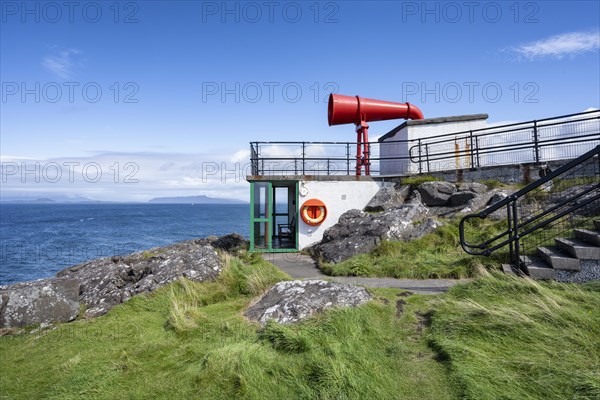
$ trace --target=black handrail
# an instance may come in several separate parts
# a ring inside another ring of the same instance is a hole
[[[595,156],[600,156],[600,145],[582,155],[504,199],[478,213],[468,215],[462,218],[459,224],[460,243],[463,250],[472,255],[483,255],[488,256],[493,252],[509,244],[511,260],[515,265],[520,265],[520,240],[525,237],[547,226],[555,221],[600,199],[600,182],[591,185],[535,215],[519,223],[517,204],[518,200],[534,190],[579,166]],[[465,223],[469,220],[477,218],[484,219],[497,210],[507,207],[507,216],[508,228],[501,233],[479,244],[468,243],[465,239]],[[582,200],[555,214],[556,211],[580,199]],[[496,245],[491,245],[500,239],[505,239]],[[595,192],[594,196],[587,196]],[[529,226],[538,221],[539,223]]]

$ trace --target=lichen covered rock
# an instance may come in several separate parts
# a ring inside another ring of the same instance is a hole
[[[370,300],[371,296],[367,290],[358,286],[320,280],[296,280],[279,282],[248,308],[244,315],[248,318],[264,325],[269,319],[284,324],[297,322],[323,310],[334,307],[353,307],[361,305]]]
[[[192,240],[160,248],[156,248],[122,257],[117,256],[95,260],[71,267],[57,273],[57,277],[77,279],[81,284],[79,299],[87,308],[84,316],[91,317],[102,315],[115,306],[138,294],[150,291],[183,277],[198,282],[214,280],[218,276],[222,269],[221,261],[215,249],[203,240]]]
[[[0,286],[0,328],[22,327],[31,325],[54,322],[66,322],[74,320],[79,314],[79,281],[75,279],[44,279],[35,281],[19,283],[10,285]]]
[[[321,242],[313,247],[314,254],[327,262],[341,262],[357,254],[368,253],[384,240],[412,240],[431,232],[442,224],[431,218],[428,208],[418,201],[403,204],[379,214],[370,214],[357,210],[349,210],[341,216],[336,224],[325,231]]]

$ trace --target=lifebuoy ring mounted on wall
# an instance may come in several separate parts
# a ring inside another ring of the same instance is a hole
[[[314,226],[321,224],[326,218],[327,214],[327,209],[324,203],[317,199],[310,199],[303,203],[300,211],[301,217],[304,222],[309,225]]]

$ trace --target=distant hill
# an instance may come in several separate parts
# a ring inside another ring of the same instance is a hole
[[[89,203],[102,203],[104,202],[77,195],[67,195],[48,193],[44,193],[40,195],[34,196],[26,194],[24,195],[8,195],[0,197],[0,203],[23,204],[62,204],[66,203],[70,204]]]
[[[3,200],[0,202],[5,203],[13,203],[17,204],[18,203],[37,204],[41,204],[56,203],[56,201],[48,198],[35,198],[37,199],[17,200]]]
[[[247,204],[247,202],[235,199],[221,198],[214,198],[203,195],[199,195],[197,196],[169,197],[164,197],[154,198],[148,201],[150,203],[175,204]]]

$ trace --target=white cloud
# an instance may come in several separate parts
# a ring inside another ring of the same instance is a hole
[[[241,162],[247,162],[250,158],[250,151],[246,149],[242,150],[240,150],[234,153],[230,161],[234,163]]]
[[[77,49],[68,49],[59,51],[58,54],[46,56],[43,60],[42,63],[43,66],[52,73],[60,78],[64,79],[68,79],[72,77],[73,73],[74,63],[74,56],[80,55],[81,51]]]
[[[573,57],[579,54],[596,51],[600,48],[600,32],[571,32],[557,35],[544,39],[515,46],[509,48],[509,50],[528,60],[533,60],[543,58],[552,58],[561,59],[567,56]]]
[[[96,200],[145,201],[153,197],[174,196],[186,196],[202,194],[212,197],[224,197],[248,200],[248,184],[244,178],[250,173],[249,160],[245,162],[241,157],[243,150],[234,150],[230,153],[217,155],[212,154],[150,153],[145,152],[135,153],[101,152],[87,156],[38,159],[5,155],[0,155],[2,162],[0,172],[2,187],[1,197],[29,196],[40,197],[51,197],[58,193],[88,197]],[[240,162],[229,161],[236,158],[240,158]]]

